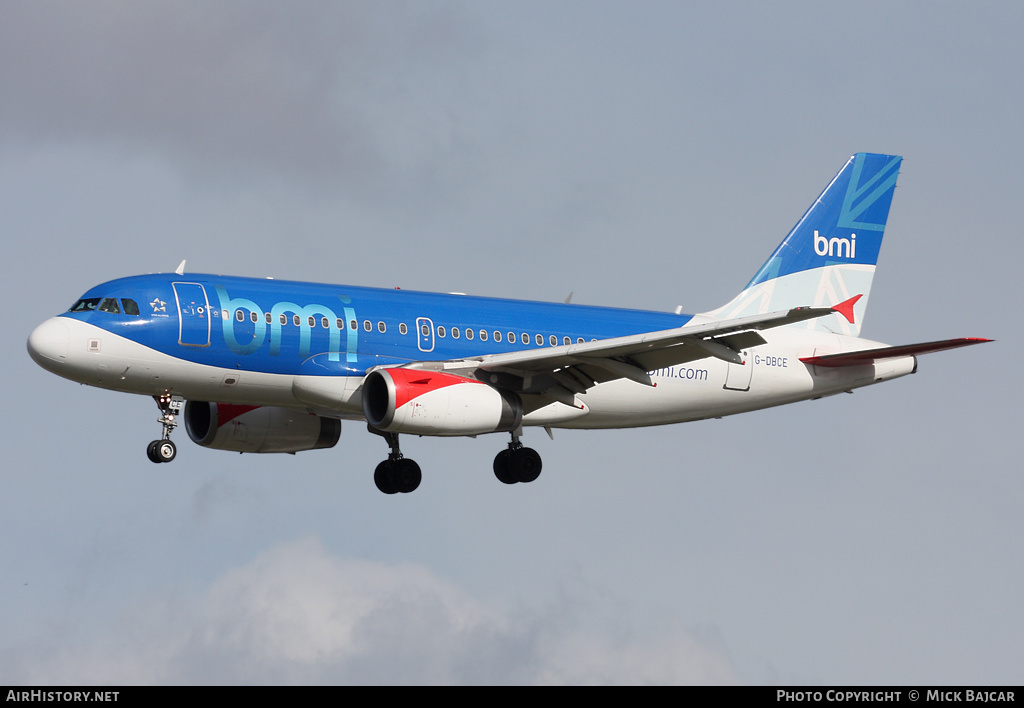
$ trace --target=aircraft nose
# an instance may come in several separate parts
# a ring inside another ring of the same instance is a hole
[[[69,345],[69,331],[62,318],[54,317],[45,321],[36,328],[30,335],[27,342],[27,348],[30,355],[36,363],[46,369],[51,370],[57,365],[62,365],[67,362]]]

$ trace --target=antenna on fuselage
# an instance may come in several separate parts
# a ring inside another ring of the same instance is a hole
[[[185,269],[186,261],[184,258],[174,272],[178,275],[183,275]]]

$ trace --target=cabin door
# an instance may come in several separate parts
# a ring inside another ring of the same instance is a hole
[[[749,390],[752,376],[753,364],[748,351],[744,350],[741,354],[744,360],[743,365],[739,364],[727,363],[727,374],[724,388],[731,390],[744,391]]]
[[[418,345],[419,350],[423,352],[432,352],[434,348],[434,329],[432,321],[429,318],[421,317],[416,319]]]
[[[179,344],[185,346],[193,346],[202,347],[209,346],[210,342],[211,319],[209,303],[203,285],[196,283],[185,283],[177,282],[172,284],[174,289],[179,319]]]

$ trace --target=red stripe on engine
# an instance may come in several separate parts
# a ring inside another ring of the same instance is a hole
[[[224,425],[234,419],[242,415],[260,407],[261,406],[217,403],[217,422],[218,428]]]
[[[473,380],[458,376],[436,372],[401,368],[395,368],[387,370],[395,386],[395,409],[399,408],[415,398],[435,390],[463,383],[482,383]]]

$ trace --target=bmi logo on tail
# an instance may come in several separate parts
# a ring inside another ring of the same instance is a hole
[[[839,257],[852,259],[856,258],[856,234],[852,233],[849,239],[835,237],[828,239],[820,235],[818,230],[814,230],[813,234],[814,238],[814,245],[815,253],[819,256]]]

